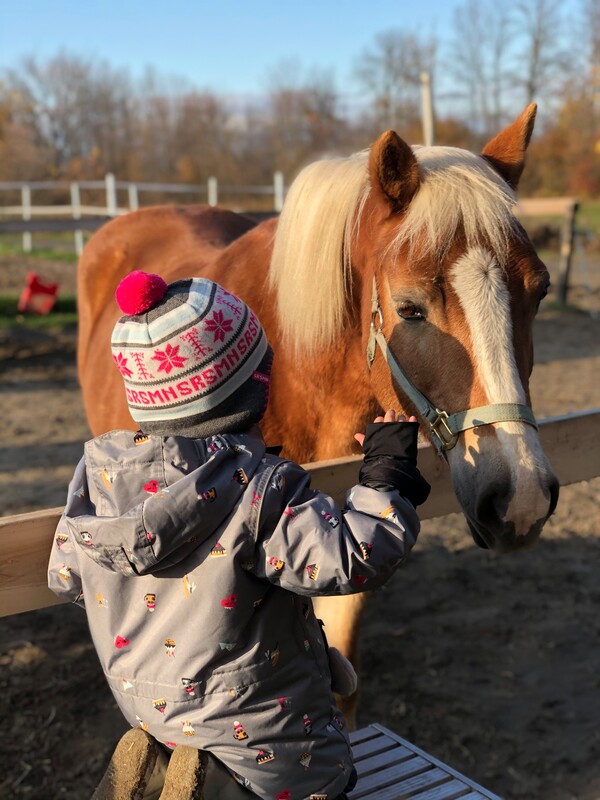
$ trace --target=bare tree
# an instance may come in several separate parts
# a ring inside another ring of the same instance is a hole
[[[170,174],[176,174],[179,180],[198,182],[204,182],[213,174],[224,181],[233,182],[231,136],[228,126],[230,114],[217,96],[210,92],[191,91],[180,97],[172,98],[174,118],[170,146],[175,162]]]
[[[521,46],[517,59],[518,70],[516,84],[523,88],[525,104],[543,97],[550,99],[557,89],[556,81],[563,78],[570,68],[570,60],[565,49],[565,35],[566,31],[565,8],[562,0],[520,0],[514,5],[515,21],[520,34]]]
[[[29,109],[26,100],[12,88],[0,82],[0,180],[33,180],[45,178],[49,155],[45,147],[37,139],[34,131],[29,124]]]
[[[357,79],[372,100],[373,115],[375,126],[378,130],[385,128],[399,128],[419,116],[420,79],[421,72],[426,71],[433,75],[437,46],[434,39],[425,40],[416,35],[395,29],[382,32],[376,36],[374,44],[363,52],[356,64],[355,71]]]
[[[24,59],[19,69],[9,70],[5,80],[11,91],[20,98],[20,118],[38,146],[44,148],[51,163],[50,174],[68,174],[71,164],[81,173],[83,165],[91,160],[102,163],[102,170],[119,169],[123,140],[127,141],[129,108],[128,101],[131,95],[131,89],[127,73],[75,56],[61,54],[43,63],[32,57]]]
[[[333,76],[329,72],[313,70],[306,77],[296,62],[285,62],[275,67],[270,77],[268,139],[275,167],[289,176],[310,159],[321,156],[324,152],[336,150],[343,137],[345,125],[338,110],[339,99]]]
[[[600,0],[585,0],[583,7],[583,41],[587,42],[586,53],[586,70],[589,74],[590,90],[591,124],[594,128],[600,115]]]
[[[506,89],[509,85],[508,56],[512,38],[512,25],[508,0],[467,0],[454,11],[454,35],[451,43],[448,63],[449,71],[454,77],[459,88],[468,100],[469,112],[473,127],[484,134],[500,128],[505,114],[503,100]]]

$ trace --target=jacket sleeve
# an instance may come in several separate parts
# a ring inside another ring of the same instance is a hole
[[[72,602],[84,606],[80,573],[77,555],[77,547],[70,528],[67,522],[68,517],[82,512],[86,490],[86,476],[84,459],[82,458],[77,467],[69,487],[66,506],[57,527],[52,545],[48,568],[48,586],[57,595],[67,602]]]
[[[419,529],[419,521],[413,506],[397,490],[381,491],[358,484],[349,492],[343,509],[328,495],[310,489],[310,476],[304,469],[290,462],[284,462],[275,468],[264,494],[258,524],[253,572],[294,593],[314,596],[321,595],[349,594],[372,589],[384,583],[405,559],[416,540]]]

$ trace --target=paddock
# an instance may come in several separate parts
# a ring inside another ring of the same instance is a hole
[[[600,478],[563,487],[558,509],[534,550],[500,559],[473,546],[460,514],[427,519],[410,563],[373,599],[363,630],[362,663],[365,676],[359,710],[359,726],[379,722],[503,797],[531,800],[594,800],[600,791],[597,666],[600,655],[597,574],[600,552],[600,517],[597,504]],[[12,730],[1,752],[2,788],[7,797],[80,798],[94,785],[125,726],[104,683],[79,608],[56,606],[0,619],[1,712]],[[65,488],[87,433],[76,382],[73,337],[67,334],[0,339],[4,361],[0,393],[3,415],[0,491],[3,514],[56,507],[64,500]],[[600,320],[577,311],[543,307],[535,324],[536,358],[532,384],[533,405],[540,419],[580,411],[599,405]],[[549,455],[563,482],[570,467],[598,469],[598,432],[581,417],[579,440],[570,439],[576,426],[565,423],[562,456],[550,448]],[[439,483],[435,493],[439,501],[444,490]]]

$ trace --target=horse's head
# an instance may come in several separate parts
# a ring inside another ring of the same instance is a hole
[[[353,233],[352,268],[360,283],[364,348],[370,349],[371,381],[382,408],[400,405],[406,411],[420,409],[424,425],[450,465],[455,490],[477,544],[503,551],[524,547],[535,541],[557,502],[558,482],[540,446],[535,423],[529,412],[529,379],[533,365],[532,324],[539,304],[548,289],[549,274],[513,213],[515,194],[537,109],[532,105],[511,125],[485,146],[481,155],[445,147],[411,148],[392,131],[383,134],[371,148],[369,159],[370,188],[365,193]],[[401,376],[392,377],[389,362],[395,359],[418,392],[415,397]],[[465,430],[460,425],[463,410],[476,409]],[[388,349],[388,361],[374,349],[377,343]],[[454,427],[436,409],[448,412]]]
[[[532,325],[539,302],[546,292],[550,276],[514,215],[515,195],[535,117],[535,106],[531,104],[515,122],[486,145],[481,155],[446,147],[410,147],[391,131],[383,134],[369,151],[348,158],[317,162],[306,168],[291,186],[278,224],[270,271],[271,286],[276,290],[280,329],[299,354],[320,355],[324,365],[342,359],[353,368],[356,391],[347,393],[346,410],[349,418],[360,397],[363,422],[376,406],[420,413],[423,427],[448,460],[456,492],[477,543],[506,552],[533,543],[556,504],[559,486],[540,445],[529,403],[528,384],[533,362]],[[390,362],[396,360],[416,392],[403,388],[404,379],[391,376]],[[341,455],[347,446],[344,440],[335,443]]]

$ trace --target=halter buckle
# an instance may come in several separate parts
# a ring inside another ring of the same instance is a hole
[[[378,305],[377,308],[372,312],[371,321],[371,327],[376,333],[382,331],[383,325],[383,317],[381,309]],[[379,320],[377,328],[375,321],[377,316]]]
[[[429,421],[429,429],[431,434],[436,436],[439,441],[437,445],[441,450],[446,451],[451,449],[458,443],[458,434],[451,429],[447,421],[449,417],[447,412],[436,408],[435,412],[437,416],[433,421]]]
[[[367,364],[370,371],[375,357],[377,345],[377,336],[381,333],[383,325],[383,317],[380,306],[376,306],[372,312],[367,350]],[[376,327],[376,317],[379,317],[378,327]]]

